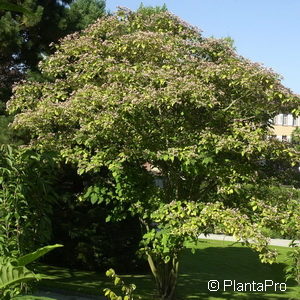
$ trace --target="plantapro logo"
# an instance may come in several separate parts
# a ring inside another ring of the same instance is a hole
[[[208,283],[208,290],[214,292],[220,291],[224,292],[228,291],[241,292],[265,292],[269,291],[280,292],[284,292],[288,289],[285,283],[279,283],[275,282],[272,280],[266,280],[262,282],[254,282],[256,281],[248,282],[239,282],[235,280],[225,280],[221,281],[215,280],[210,280]]]

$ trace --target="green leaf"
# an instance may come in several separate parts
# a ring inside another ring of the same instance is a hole
[[[115,277],[114,284],[117,285],[121,282],[121,279],[119,277]]]
[[[207,165],[208,164],[213,162],[213,159],[211,157],[207,157],[203,159],[203,164]]]
[[[106,276],[109,277],[115,276],[115,271],[112,269],[110,269],[106,271]]]
[[[33,272],[28,270],[25,266],[19,266],[13,265],[11,261],[6,261],[6,262],[2,260],[1,262],[0,260],[0,290],[8,287],[14,284],[34,280],[38,280],[42,278],[42,276],[38,274],[34,274]]]
[[[53,250],[60,247],[63,247],[63,245],[59,244],[54,244],[56,245],[51,245],[43,247],[33,252],[28,254],[21,257],[17,260],[19,266],[24,266],[39,258],[40,257]]]
[[[91,199],[91,203],[93,204],[97,203],[99,198],[98,195],[99,194],[93,193],[92,192],[90,199]]]
[[[12,162],[9,158],[6,158],[6,161],[9,167],[12,168],[13,167]]]

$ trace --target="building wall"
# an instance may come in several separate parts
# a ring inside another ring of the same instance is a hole
[[[293,130],[300,126],[300,117],[296,118],[293,117],[292,114],[279,114],[274,118],[273,123],[273,128],[274,136],[281,141],[291,141],[291,137]]]

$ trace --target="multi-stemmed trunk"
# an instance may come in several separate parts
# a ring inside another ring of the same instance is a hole
[[[167,262],[160,258],[154,258],[148,253],[148,262],[155,279],[160,300],[175,300],[175,290],[177,281],[178,273],[178,264],[179,264],[177,255],[175,255]]]

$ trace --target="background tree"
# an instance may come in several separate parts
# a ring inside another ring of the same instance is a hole
[[[180,254],[187,240],[196,240],[199,234],[216,231],[230,233],[261,253],[262,261],[273,262],[273,253],[267,250],[267,242],[260,230],[265,223],[265,212],[273,206],[263,199],[260,191],[278,179],[269,176],[264,167],[266,161],[277,161],[283,159],[291,165],[299,156],[289,145],[265,138],[269,135],[270,120],[280,111],[291,110],[297,106],[300,99],[281,85],[278,75],[237,55],[227,41],[203,38],[199,31],[163,9],[142,8],[135,13],[125,9],[119,10],[116,15],[103,18],[80,34],[76,33],[65,38],[56,47],[56,52],[41,63],[42,74],[50,81],[38,82],[23,82],[16,87],[8,106],[10,113],[18,113],[14,121],[14,127],[27,130],[30,137],[29,148],[55,151],[64,163],[72,165],[83,178],[90,178],[84,182],[85,192],[79,196],[79,200],[89,200],[94,204],[107,204],[109,208],[108,220],[120,221],[130,214],[138,217],[145,233],[141,253],[146,256],[157,283],[160,299],[173,299],[177,275]],[[248,244],[249,238],[256,243]]]
[[[20,5],[11,3],[11,2],[4,0],[0,0],[0,9],[2,10],[6,10],[10,11],[19,12],[25,14],[31,14],[31,12],[24,7]]]
[[[70,33],[81,30],[85,28],[89,25],[96,21],[99,17],[103,16],[105,11],[105,1],[101,0],[77,0],[72,2],[67,12],[67,29]]]
[[[43,80],[38,70],[38,62],[52,52],[50,44],[53,42],[57,43],[59,39],[68,34],[84,28],[105,14],[105,0],[76,1],[68,0],[61,1],[55,0],[48,1],[44,0],[29,0],[15,1],[0,1],[0,99],[0,124],[1,132],[0,143],[15,142],[11,137],[15,135],[8,129],[7,125],[12,119],[5,117],[5,110],[6,102],[12,94],[12,87],[14,83],[20,81],[26,77],[32,80]]]

